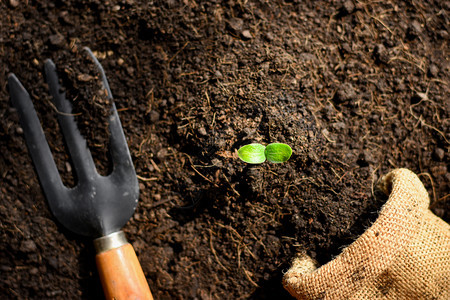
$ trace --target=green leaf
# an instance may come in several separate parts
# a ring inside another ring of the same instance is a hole
[[[258,164],[263,163],[266,159],[265,153],[265,149],[266,147],[260,144],[259,144],[253,143],[255,144],[250,144],[243,146],[238,150],[238,154],[239,158],[245,162],[253,164]]]
[[[275,163],[282,163],[286,161],[290,158],[292,154],[292,150],[290,146],[286,144],[280,143],[271,143],[266,147],[265,151],[265,155],[268,161]]]

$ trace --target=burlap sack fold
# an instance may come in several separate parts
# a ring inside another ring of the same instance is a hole
[[[430,212],[428,194],[422,183],[414,173],[406,169],[397,169],[382,177],[379,186],[389,197],[372,226],[333,260],[318,268],[312,259],[306,256],[297,257],[283,279],[283,285],[296,299],[450,299],[450,225]]]

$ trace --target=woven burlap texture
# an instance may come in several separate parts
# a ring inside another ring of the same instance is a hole
[[[388,201],[383,205],[376,222],[333,260],[318,268],[313,260],[307,256],[302,255],[294,259],[291,267],[283,277],[283,286],[297,299],[441,299],[450,299],[450,225],[429,211],[429,195],[417,175],[406,169],[397,169],[382,177],[379,186],[389,197]]]

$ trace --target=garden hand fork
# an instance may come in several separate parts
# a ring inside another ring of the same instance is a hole
[[[77,185],[73,188],[68,188],[63,184],[30,97],[28,93],[14,74],[9,74],[8,81],[12,103],[18,112],[25,139],[42,188],[54,217],[64,226],[75,233],[93,238],[96,251],[96,262],[106,299],[153,299],[148,284],[133,248],[127,241],[121,229],[133,214],[138,202],[139,186],[125,137],[103,68],[89,48],[84,48],[95,64],[101,76],[103,88],[112,105],[111,114],[108,119],[110,135],[110,147],[113,164],[113,172],[106,177],[98,174],[85,139],[81,136],[72,113],[72,105],[66,98],[59,84],[55,64],[50,60],[46,60],[45,65],[46,79],[58,113],[58,120],[71,156],[77,179]]]

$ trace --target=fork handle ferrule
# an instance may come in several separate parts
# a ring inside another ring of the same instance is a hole
[[[143,300],[153,300],[151,292],[147,281],[132,245],[127,242],[123,231],[119,231],[94,240],[94,244],[97,250],[96,261],[99,276],[102,283],[105,299],[109,300],[114,299],[134,300],[138,299]]]
[[[112,249],[118,248],[127,244],[128,244],[128,242],[123,231],[119,231],[112,233],[102,237],[98,238],[93,241],[96,252],[98,254],[105,252]]]

